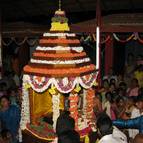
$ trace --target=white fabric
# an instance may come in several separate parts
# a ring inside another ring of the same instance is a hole
[[[108,101],[104,102],[104,104],[102,106],[103,110],[107,109],[106,110],[106,114],[111,118],[111,105],[109,101]]]
[[[136,108],[135,107],[131,113],[131,119],[141,116],[139,109]],[[139,130],[137,129],[129,129],[129,135],[132,139],[133,138],[139,133]]]
[[[99,143],[127,143],[127,138],[124,133],[123,133],[118,129],[115,127],[114,126],[113,133],[112,134],[103,136],[99,141]]]

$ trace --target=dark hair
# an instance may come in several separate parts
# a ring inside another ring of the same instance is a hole
[[[103,82],[108,82],[109,83],[108,79],[105,79],[101,82],[105,83]]]
[[[113,78],[111,78],[110,81],[110,85],[113,84],[117,83],[115,82],[117,81]]]
[[[143,87],[139,88],[140,95],[141,93],[143,96]]]
[[[11,132],[10,131],[6,129],[3,129],[1,132],[1,136],[3,139],[7,138],[7,134]]]
[[[136,102],[142,101],[143,103],[143,95],[138,95],[136,98]]]
[[[111,120],[109,116],[105,113],[101,113],[98,117],[97,119],[97,123],[96,124],[98,129],[99,129],[101,136],[103,136],[107,135],[112,134],[113,130],[113,125]]]
[[[122,96],[118,96],[116,100],[116,103],[119,103],[122,99],[124,102],[124,98]]]
[[[111,92],[107,92],[105,95],[106,99],[111,103],[113,103],[113,94]]]
[[[58,138],[58,143],[80,143],[80,137],[78,133],[76,131],[72,130],[72,131],[63,132]]]
[[[128,85],[124,82],[120,82],[119,87],[123,86],[127,86]]]
[[[75,122],[73,118],[69,116],[68,112],[64,112],[66,113],[61,114],[57,120],[56,131],[57,135],[59,136],[59,135],[64,133],[62,132],[66,132],[69,131],[74,130],[75,126]]]
[[[0,99],[0,101],[1,103],[2,99],[6,99],[6,100],[10,101],[8,96],[4,96],[6,95],[2,96]]]
[[[134,78],[131,80],[135,82],[138,84],[138,79]]]
[[[115,83],[110,83],[109,85],[111,88],[112,84],[115,88],[116,87]]]

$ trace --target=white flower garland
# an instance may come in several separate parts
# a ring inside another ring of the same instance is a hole
[[[60,109],[60,95],[58,92],[58,95],[52,95],[52,101],[53,115],[53,123],[54,121],[53,126],[53,127],[55,131],[56,127],[57,120],[60,114],[59,107]]]
[[[30,123],[30,111],[29,107],[30,109],[29,98],[29,94],[28,89],[25,88],[25,84],[27,83],[27,79],[26,81],[25,77],[23,77],[23,89],[22,93],[23,91],[22,100],[22,104],[21,117],[20,126],[21,130],[27,129],[26,128],[26,124],[29,123]]]
[[[31,59],[31,63],[44,64],[54,64],[52,65],[61,64],[78,64],[86,62],[89,62],[90,60],[90,58],[82,58],[84,59],[72,60],[64,60],[66,61],[58,60],[49,61],[47,60],[41,60]]]
[[[77,35],[74,33],[44,33],[43,36],[46,37],[66,37],[64,36],[71,37],[75,37]]]
[[[48,50],[53,51],[67,51],[72,50],[77,52],[80,53],[83,51],[83,47],[79,46],[80,47],[65,47],[61,46],[49,47],[43,47],[39,46],[35,49],[37,50],[44,51],[50,51]]]
[[[97,74],[99,73],[93,73],[96,74],[96,78],[94,78],[94,80],[88,85],[84,83],[83,82],[81,78],[82,77],[75,77],[75,78],[72,84],[71,88],[65,91],[66,90],[62,90],[62,89],[58,84],[58,80],[55,78],[50,78],[46,85],[44,85],[44,86],[40,88],[36,88],[33,84],[31,80],[29,75],[24,75],[24,77],[26,80],[25,84],[26,83],[28,83],[34,91],[38,92],[39,93],[43,92],[49,88],[49,86],[53,84],[58,90],[59,92],[64,93],[68,93],[72,91],[75,87],[78,83],[79,84],[84,88],[86,89],[91,88],[97,79]],[[93,74],[90,74],[90,76],[93,76]]]

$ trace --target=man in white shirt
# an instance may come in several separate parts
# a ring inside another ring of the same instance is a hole
[[[99,116],[97,120],[97,127],[100,134],[101,136],[101,140],[100,138],[99,143],[127,143],[127,138],[120,130],[115,127],[113,127],[112,122],[108,115],[104,113],[103,113],[100,115]]]
[[[132,110],[131,115],[131,119],[142,116],[143,114],[143,96],[141,95],[136,98],[136,102],[134,103],[136,103],[136,107]],[[134,138],[139,132],[139,130],[137,129],[129,129],[129,134],[130,138]]]

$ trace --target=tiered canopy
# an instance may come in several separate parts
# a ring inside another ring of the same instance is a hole
[[[80,45],[80,41],[79,41],[74,33],[69,33],[68,20],[65,16],[65,12],[60,10],[59,10],[55,12],[55,16],[52,19],[52,25],[50,31],[52,32],[48,33],[44,33],[43,37],[41,38],[39,42],[39,46],[37,47],[35,52],[34,52],[29,64],[24,67],[24,74],[25,80],[28,80],[28,82],[34,90],[38,92],[42,92],[48,89],[50,85],[54,85],[61,93],[67,93],[73,90],[77,84],[79,84],[84,88],[90,88],[94,83],[96,79],[96,74],[95,65],[92,64],[90,59],[86,54],[84,51],[83,47]]]

